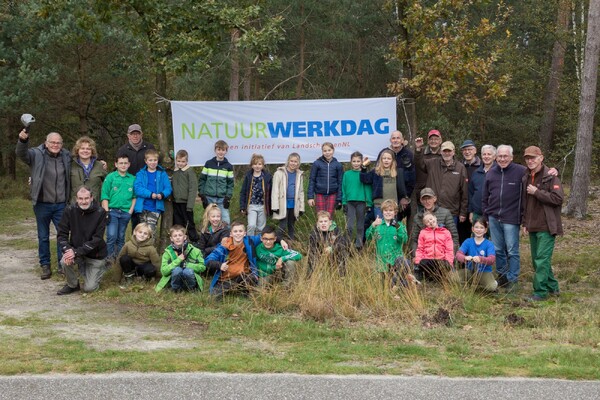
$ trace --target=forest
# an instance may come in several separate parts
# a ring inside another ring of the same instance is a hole
[[[50,130],[63,134],[68,149],[77,137],[88,134],[98,142],[101,157],[111,160],[117,147],[125,141],[125,130],[130,123],[141,123],[147,139],[158,144],[165,157],[172,143],[168,100],[257,100],[398,97],[398,127],[410,141],[431,129],[437,129],[456,144],[469,137],[479,145],[511,143],[519,162],[522,149],[530,144],[541,145],[548,161],[560,169],[563,180],[569,182],[573,173],[585,50],[589,0],[441,0],[389,0],[324,2],[313,0],[176,0],[2,0],[0,10],[0,123],[2,130],[0,174],[16,179],[20,167],[15,161],[14,148],[23,113],[33,114],[37,120],[31,131],[34,143],[39,143]],[[591,179],[600,170],[600,153],[591,154]],[[592,148],[599,145],[596,120]]]

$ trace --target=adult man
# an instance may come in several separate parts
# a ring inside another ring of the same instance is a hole
[[[474,223],[483,215],[482,204],[482,196],[486,174],[493,165],[494,165],[496,157],[496,147],[492,145],[484,145],[481,149],[481,157],[482,163],[472,174],[469,179],[469,205],[468,209],[469,213],[469,222]]]
[[[70,193],[70,180],[71,156],[68,150],[63,149],[63,141],[61,135],[55,132],[49,133],[44,144],[33,148],[28,148],[29,136],[25,129],[19,133],[19,137],[16,147],[16,156],[30,167],[30,173],[31,181],[30,190],[37,227],[38,243],[38,253],[41,270],[41,280],[48,279],[52,276],[51,263],[50,240],[50,223],[57,227],[61,217]],[[59,260],[62,256],[61,249],[57,246],[57,256]]]
[[[463,142],[460,147],[463,157],[462,162],[466,169],[468,178],[470,183],[473,173],[477,170],[481,164],[480,158],[476,156],[477,150],[475,143],[469,139]],[[459,243],[462,243],[471,236],[471,230],[472,226],[469,217],[464,221],[458,223],[457,228],[459,236]],[[470,196],[467,192],[468,201],[470,201]]]
[[[410,237],[412,255],[414,256],[418,243],[418,238],[421,231],[424,227],[423,216],[425,212],[429,212],[435,215],[439,226],[444,227],[449,230],[452,236],[455,253],[459,246],[457,230],[452,215],[448,209],[438,206],[435,192],[431,188],[427,187],[420,192],[420,200],[423,205],[423,210],[421,210],[415,215],[412,229]]]
[[[141,126],[138,124],[133,124],[128,127],[127,136],[128,142],[119,148],[117,154],[117,158],[125,155],[129,158],[130,164],[128,171],[131,174],[135,176],[139,170],[145,166],[145,160],[144,158],[146,150],[151,149],[155,149],[154,145],[143,140],[143,134]]]
[[[67,284],[56,293],[60,295],[67,295],[80,290],[78,274],[83,274],[85,292],[92,292],[98,288],[101,279],[106,269],[105,259],[107,255],[107,247],[103,238],[107,220],[106,211],[94,200],[90,189],[82,185],[77,191],[76,202],[67,206],[59,223],[57,235],[57,241],[63,252],[61,263],[65,270]]]
[[[424,159],[423,153],[421,149],[423,143],[421,138],[417,138],[415,142],[416,146],[416,161],[417,167],[427,173],[427,187],[432,188],[437,195],[440,206],[444,207],[452,213],[455,223],[463,222],[467,219],[468,197],[468,179],[465,167],[459,162],[455,161],[455,148],[451,141],[444,142],[441,147],[442,153],[441,159]]]
[[[130,166],[127,172],[135,176],[145,165],[145,152],[150,149],[155,149],[154,145],[143,140],[143,134],[141,126],[138,124],[133,124],[128,127],[127,136],[129,141],[118,149],[117,154],[117,158],[125,156],[129,157]],[[131,218],[132,230],[139,224],[139,215],[135,212]]]
[[[430,130],[428,134],[428,145],[422,150],[424,159],[440,159],[442,154],[441,148],[442,140],[441,133],[437,130]],[[418,200],[418,196],[420,192],[427,184],[427,172],[416,165],[416,180],[414,194],[415,192],[415,200]],[[424,141],[421,137],[414,140],[416,145],[419,140],[421,145],[415,147],[415,151],[420,152]]]
[[[524,156],[528,171],[522,181],[522,188],[524,195],[523,233],[529,233],[532,262],[535,273],[533,279],[533,294],[529,299],[533,301],[545,300],[550,295],[559,295],[559,285],[553,274],[551,263],[556,235],[562,235],[563,231],[561,219],[561,208],[564,198],[562,185],[558,177],[550,175],[548,167],[543,164],[544,157],[539,147],[531,146],[525,149]]]

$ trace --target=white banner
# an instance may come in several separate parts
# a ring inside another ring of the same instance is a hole
[[[396,97],[386,98],[330,100],[200,102],[196,101],[171,101],[175,152],[183,148],[189,152],[189,165],[200,166],[214,156],[214,145],[217,140],[224,140],[230,146],[226,157],[233,164],[248,164],[253,153],[263,154],[267,164],[285,164],[288,154],[295,152],[300,154],[302,162],[311,163],[321,155],[321,145],[325,142],[334,143],[335,157],[341,162],[349,162],[351,153],[358,151],[374,160],[381,149],[389,145],[389,136],[396,128]]]

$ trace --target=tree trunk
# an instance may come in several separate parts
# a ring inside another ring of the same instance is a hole
[[[246,49],[243,64],[244,64],[243,75],[242,87],[243,95],[244,100],[247,101],[251,100],[251,90],[252,68],[252,62],[250,59],[250,53],[248,49]]]
[[[300,33],[299,56],[299,72],[297,84],[296,89],[296,98],[299,99],[303,97],[303,82],[304,78],[305,50],[305,37],[304,8],[304,4],[301,0],[300,5],[300,17],[302,22],[300,24]]]
[[[238,101],[239,99],[240,70],[239,57],[239,50],[237,44],[239,37],[240,33],[238,29],[232,29],[231,34],[231,65],[230,86],[229,101]]]
[[[157,105],[157,125],[159,149],[162,161],[162,165],[169,171],[172,167],[172,160],[169,153],[169,144],[167,128],[167,102],[159,102]],[[170,199],[165,201],[165,210],[161,217],[159,240],[155,242],[159,244],[159,249],[161,253],[168,244],[169,233],[168,232],[173,223],[173,218],[172,203]],[[165,68],[156,67],[160,69],[156,73],[155,91],[157,95],[167,98],[166,88],[167,86],[167,78]]]
[[[553,150],[554,144],[554,132],[556,113],[556,103],[559,95],[560,83],[563,74],[566,49],[566,44],[569,26],[569,19],[571,7],[571,0],[560,0],[556,24],[556,39],[554,43],[550,74],[548,84],[545,91],[542,123],[540,131],[540,143],[542,148],[545,153]]]
[[[596,98],[598,66],[600,51],[600,0],[590,0],[588,15],[588,25],[586,39],[585,54],[581,92],[578,124],[575,160],[571,192],[566,209],[566,213],[580,219],[585,217],[587,213],[587,201],[591,160],[592,144]]]

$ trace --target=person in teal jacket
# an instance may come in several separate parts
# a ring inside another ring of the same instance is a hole
[[[162,257],[161,270],[162,277],[154,289],[158,292],[169,285],[173,291],[177,292],[184,291],[203,290],[203,281],[200,275],[206,269],[201,251],[197,248],[187,242],[186,229],[180,225],[174,225],[170,230],[170,235],[171,243],[165,250]]]
[[[398,211],[398,205],[395,201],[387,199],[381,205],[383,220],[378,216],[368,229],[366,234],[367,240],[372,240],[376,242],[376,271],[381,273],[385,281],[390,274],[393,286],[399,281],[402,270],[408,270],[408,265],[403,253],[403,246],[408,240],[408,236],[405,224],[402,221],[398,222],[395,218]]]
[[[292,283],[295,274],[296,262],[303,257],[299,252],[290,249],[284,250],[280,243],[275,243],[277,239],[275,229],[271,226],[266,226],[263,230],[261,236],[261,243],[256,248],[256,257],[259,280],[259,285],[266,285],[282,279],[286,287]]]
[[[158,165],[158,152],[155,150],[147,150],[145,156],[146,166],[141,169],[136,175],[134,185],[134,189],[136,197],[134,212],[139,215],[139,221],[147,223],[155,233],[158,220],[164,209],[164,200],[172,194],[172,187],[168,176],[164,168]]]

